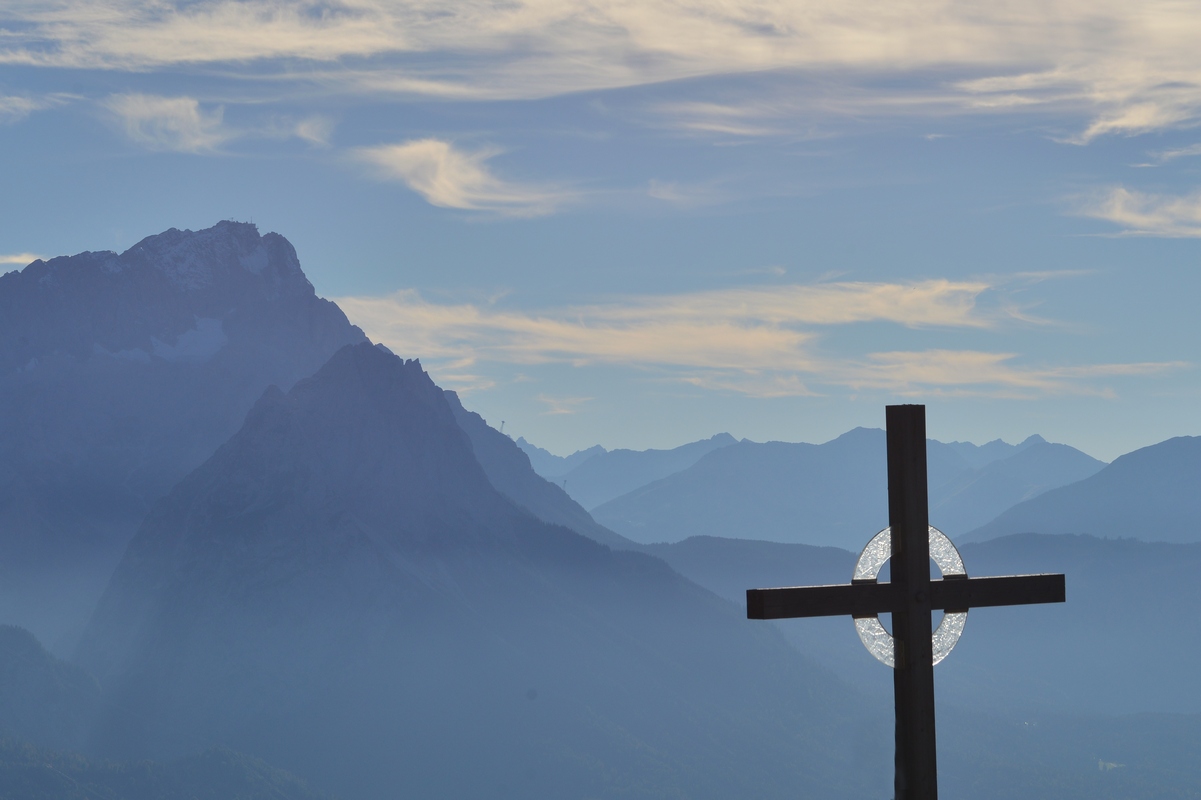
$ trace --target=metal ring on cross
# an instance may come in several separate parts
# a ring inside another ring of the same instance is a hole
[[[863,550],[855,566],[853,582],[876,581],[882,567],[891,557],[891,528],[885,528],[873,537]],[[894,638],[880,623],[878,616],[853,619],[859,636],[870,653],[886,666],[894,667]],[[944,576],[968,577],[963,562],[957,549],[948,537],[931,525],[928,534],[930,556]],[[945,612],[943,619],[932,635],[933,664],[937,664],[947,657],[957,642],[963,630],[967,616],[967,611]]]

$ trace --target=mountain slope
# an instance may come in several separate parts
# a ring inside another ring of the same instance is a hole
[[[59,660],[46,651],[30,632],[13,626],[0,626],[0,736],[22,740],[38,745],[58,749],[77,749],[83,746],[97,709],[101,689],[95,679],[77,667]]]
[[[597,454],[565,473],[558,479],[572,498],[585,508],[592,509],[608,501],[655,481],[690,467],[709,452],[737,443],[728,433],[720,433],[708,439],[686,444],[670,450],[649,450],[639,451],[620,449]]]
[[[672,542],[699,535],[798,542],[857,549],[887,524],[885,439],[883,430],[858,428],[822,445],[774,442],[760,443],[745,441],[712,451],[689,468],[593,509],[593,517],[600,523],[637,542]],[[949,482],[969,468],[961,457],[942,444],[932,441],[927,449],[931,485]]]
[[[78,633],[122,550],[150,506],[232,434],[268,384],[286,387],[317,369],[338,347],[365,339],[334,304],[316,296],[287,240],[274,233],[260,236],[254,225],[224,222],[201,232],[171,230],[145,239],[124,253],[88,253],[42,261],[0,277],[0,560],[0,619],[25,625],[51,646]]]
[[[766,626],[748,625],[740,610],[686,581],[656,558],[611,550],[570,531],[538,520],[493,489],[444,396],[417,365],[366,344],[343,349],[311,379],[264,396],[235,436],[155,507],[127,551],[83,639],[78,661],[103,679],[106,714],[93,742],[105,755],[164,758],[221,743],[279,765],[349,797],[409,796],[686,797],[790,797],[801,784],[824,796],[863,796],[860,787],[886,773],[887,761],[855,756],[857,700],[846,688],[800,659]]]
[[[1196,520],[1201,519],[1201,496],[1196,489],[1201,483],[1201,437],[1177,437],[1122,456],[1092,476],[1073,484],[1055,489],[1015,506],[964,537],[964,541],[979,541],[1014,533],[1085,533],[1101,537],[1130,537],[1146,541],[1201,542]]]
[[[635,549],[634,543],[600,525],[561,488],[538,475],[533,469],[529,458],[518,445],[502,433],[488,426],[480,415],[464,409],[455,392],[446,390],[446,399],[459,425],[469,437],[475,456],[494,487],[518,505],[528,510],[544,522],[561,525],[601,543],[621,549]]]
[[[691,467],[593,509],[595,520],[627,537],[643,543],[679,541],[692,536],[757,539],[840,547],[857,552],[887,521],[885,433],[881,430],[857,429],[822,445],[742,442],[710,453]],[[1009,455],[973,470],[962,453],[966,452],[977,462],[985,458],[963,442],[952,446],[928,439],[927,451],[931,522],[953,536],[973,529],[1014,503],[1039,492],[1087,476],[1099,468],[1101,463],[1067,446],[1051,444],[1032,437],[1020,446],[1008,447]]]
[[[532,468],[540,475],[549,479],[559,478],[592,457],[607,452],[603,447],[596,445],[581,451],[577,451],[566,457],[558,456],[525,440],[523,436],[516,439],[516,445],[527,455],[530,460]]]
[[[949,483],[932,489],[933,500],[930,512],[938,527],[952,537],[958,537],[990,521],[1012,506],[1055,488],[1088,478],[1105,467],[1104,463],[1066,445],[1044,442],[1040,437],[1038,442],[1027,441],[1016,453],[994,461]]]

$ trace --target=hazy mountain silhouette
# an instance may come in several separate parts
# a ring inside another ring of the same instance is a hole
[[[960,546],[969,574],[977,576],[1061,571],[1068,577],[1066,604],[972,610],[957,649],[937,670],[939,697],[946,703],[1003,715],[1074,714],[1130,714],[1138,712],[1201,712],[1201,687],[1196,680],[1196,664],[1201,662],[1201,618],[1187,610],[1201,608],[1201,585],[1194,578],[1201,569],[1201,545],[1099,539],[1091,536],[1027,534]],[[850,579],[856,555],[839,549],[794,544],[699,537],[681,542],[646,547],[682,574],[734,602],[743,602],[747,588],[778,586],[844,583]],[[778,625],[801,651],[867,690],[873,687],[882,697],[892,691],[885,671],[864,651],[848,618],[783,621]]]
[[[734,444],[738,441],[727,433],[720,433],[708,439],[689,443],[673,449],[636,451],[627,449],[617,449],[596,454],[568,471],[554,478],[555,482],[564,487],[568,494],[585,508],[592,509],[612,499],[692,466],[701,458],[714,450]]]
[[[446,398],[458,424],[467,434],[471,442],[474,454],[493,486],[504,495],[545,522],[563,526],[606,545],[622,549],[634,549],[636,544],[596,523],[588,513],[559,486],[548,481],[535,472],[526,453],[506,435],[490,427],[479,414],[464,409],[456,393],[446,389]]]
[[[0,626],[0,738],[12,738],[55,749],[78,749],[85,744],[96,713],[100,690],[97,681],[78,667],[59,660],[46,651],[30,632],[14,626]]]
[[[1052,489],[1070,484],[1096,474],[1106,464],[1066,445],[1049,443],[1038,437],[1030,437],[1012,453],[940,486],[933,487],[930,513],[939,528],[956,539],[993,519],[1011,507]]]
[[[517,446],[526,453],[534,470],[544,478],[560,478],[565,474],[594,456],[608,452],[599,445],[595,445],[584,450],[577,451],[566,457],[558,456],[529,442],[523,437],[519,437],[516,441]]]
[[[982,445],[977,445],[970,442],[953,441],[945,444],[964,459],[967,464],[973,469],[980,469],[996,461],[1010,457],[1035,444],[1046,441],[1040,436],[1034,434],[1016,445],[1009,444],[1000,439],[993,440]]]
[[[264,395],[235,436],[156,505],[128,549],[82,641],[78,661],[101,678],[106,702],[94,745],[109,755],[164,758],[220,743],[265,759],[352,797],[408,796],[785,797],[803,785],[822,795],[863,795],[856,787],[886,780],[888,760],[874,728],[856,734],[859,703],[851,692],[795,655],[769,626],[748,625],[740,610],[680,577],[656,558],[614,551],[566,529],[541,522],[493,489],[443,394],[417,365],[365,344],[340,350],[312,379]]]
[[[79,755],[97,718],[101,688],[95,679],[78,667],[59,660],[46,651],[30,632],[13,626],[0,626],[0,797],[17,799],[52,798],[59,800],[118,798],[125,800],[193,800],[198,797],[286,800],[317,800],[321,796],[294,777],[233,751],[217,749],[167,764],[140,762],[135,764],[98,761]]]
[[[224,222],[201,232],[171,230],[145,239],[122,254],[99,252],[40,261],[0,277],[0,554],[0,618],[28,626],[51,646],[78,631],[122,550],[151,504],[206,458],[237,429],[248,410],[269,384],[286,387],[315,371],[338,347],[365,339],[334,304],[315,296],[288,241],[274,233],[260,236],[254,225]]]
[[[887,525],[885,435],[882,430],[858,428],[822,445],[771,442],[762,444],[745,441],[710,452],[689,468],[595,508],[591,513],[598,522],[637,542],[672,542],[698,535],[794,542],[859,550],[875,532]],[[975,470],[962,458],[963,442],[954,447],[929,439],[927,447],[932,523],[955,535],[955,526],[984,522],[1003,508],[1051,485],[1061,485],[1088,473],[1098,462],[1066,446],[1028,440],[1025,447],[1013,447],[1013,455]]]
[[[1084,533],[1102,537],[1129,537],[1148,541],[1201,542],[1201,491],[1201,437],[1178,437],[1125,454],[1089,478],[1053,490],[1015,506],[965,536],[963,541],[980,541],[1012,533]]]

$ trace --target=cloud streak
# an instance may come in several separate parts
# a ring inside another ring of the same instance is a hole
[[[401,181],[431,204],[440,207],[517,216],[537,216],[551,213],[574,198],[569,192],[551,187],[529,185],[502,180],[488,168],[487,161],[499,152],[494,150],[467,152],[444,140],[429,138],[358,149],[355,157],[375,168],[382,176]]]
[[[901,284],[843,283],[730,289],[666,296],[628,298],[622,302],[529,313],[472,304],[435,304],[408,290],[386,297],[350,297],[337,300],[350,318],[371,336],[394,350],[426,359],[434,370],[461,371],[468,366],[558,364],[625,367],[706,389],[761,397],[817,395],[829,390],[884,390],[896,393],[966,393],[1029,398],[1050,393],[1104,393],[1096,379],[1150,374],[1184,367],[1179,363],[1039,367],[1022,365],[1016,354],[940,349],[911,352],[868,353],[856,358],[833,358],[820,348],[821,329],[859,323],[889,323],[909,327],[954,330],[987,330],[1021,322],[1006,310],[985,310],[977,300],[998,286],[985,282],[930,281]]]
[[[1201,191],[1186,195],[1167,195],[1141,192],[1116,186],[1082,201],[1078,210],[1081,215],[1114,223],[1123,229],[1122,235],[1174,238],[1201,238]]]
[[[857,0],[826,4],[773,0],[736,4],[716,0],[599,0],[587,4],[546,0],[432,2],[428,0],[111,0],[102,4],[77,0],[14,0],[6,6],[0,63],[136,71],[218,64],[279,64],[255,74],[326,83],[334,90],[383,91],[464,99],[530,98],[703,76],[798,71],[807,75],[840,76],[851,86],[819,100],[825,110],[837,110],[841,97],[856,97],[880,111],[1069,114],[1086,120],[1067,140],[1085,143],[1103,135],[1128,135],[1191,123],[1201,114],[1201,49],[1201,19],[1189,4],[1158,0],[1135,4],[1113,0],[1020,0],[999,4]],[[680,125],[723,135],[768,136],[782,127],[770,121],[792,112],[763,106],[746,115],[715,106],[682,110]],[[873,76],[920,74],[911,85],[864,93]]]
[[[16,253],[14,254],[0,254],[0,264],[11,265],[25,266],[44,257],[33,253]]]

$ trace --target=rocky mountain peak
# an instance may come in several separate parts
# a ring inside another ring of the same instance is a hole
[[[122,266],[147,264],[168,279],[179,291],[186,292],[204,289],[219,281],[245,273],[263,278],[265,283],[277,292],[287,289],[312,292],[312,287],[303,274],[294,247],[283,237],[273,232],[260,236],[256,225],[226,220],[201,231],[171,229],[144,239],[119,256],[116,262]]]

